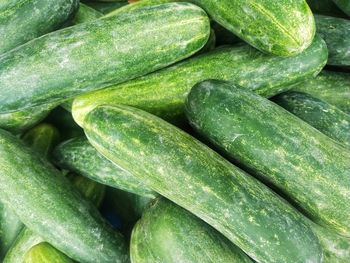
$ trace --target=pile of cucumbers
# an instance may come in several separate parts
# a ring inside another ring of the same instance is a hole
[[[246,263],[350,263],[350,0],[153,0],[84,0],[0,0],[0,262],[7,263]]]

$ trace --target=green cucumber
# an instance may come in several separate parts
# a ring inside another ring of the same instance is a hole
[[[334,3],[332,0],[307,0],[307,2],[311,9],[314,13],[319,14],[337,17],[346,17],[345,13],[340,10]]]
[[[350,16],[350,1],[348,0],[333,0],[334,3],[345,13],[349,16]]]
[[[151,262],[174,263],[180,262],[184,263],[201,262],[206,263],[223,262],[246,263],[252,263],[252,260],[226,238],[210,226],[184,209],[165,199],[157,199],[150,208],[146,210],[141,219],[134,228],[132,234],[130,248],[130,256],[133,263]]]
[[[73,263],[73,261],[61,252],[56,249],[49,244],[47,243],[41,243],[33,247],[27,252],[23,261],[23,263]]]
[[[188,210],[218,230],[255,260],[259,262],[322,262],[322,253],[317,239],[307,224],[302,221],[302,216],[283,200],[258,181],[230,163],[218,154],[183,131],[160,119],[144,111],[123,105],[117,106],[99,106],[89,113],[84,123],[84,130],[89,140],[98,151],[116,164],[133,173],[135,177],[160,194]]]
[[[19,48],[0,56],[0,112],[3,113],[21,110],[43,104],[60,102],[85,92],[98,89],[144,75],[190,56],[202,48],[208,39],[210,31],[209,19],[202,9],[192,4],[186,3],[171,3],[162,5],[154,6],[126,14],[104,18],[63,29],[46,35],[29,42]]]
[[[294,202],[315,222],[333,229],[345,236],[350,237],[350,199],[350,151],[292,114],[270,101],[231,83],[217,80],[209,80],[198,84],[191,90],[186,103],[186,113],[191,124],[200,134],[228,156],[265,182],[272,184]]]
[[[346,19],[332,17],[326,16],[316,15],[315,17],[317,28],[317,32],[325,41],[327,45],[329,53],[329,57],[327,63],[328,65],[339,66],[350,66],[350,20]]]
[[[2,168],[0,172],[0,198],[2,202],[13,210],[24,224],[48,242],[75,260],[86,262],[125,262],[127,258],[126,245],[122,236],[118,233],[113,231],[102,218],[95,207],[88,202],[52,165],[34,151],[27,147],[16,138],[5,131],[0,131],[0,163]]]
[[[3,38],[0,42],[0,55],[16,47],[29,41],[30,40],[60,28],[77,9],[79,1],[75,0],[30,0],[32,1],[24,0],[3,0],[0,4],[0,34]]]
[[[350,148],[350,115],[342,111],[336,107],[326,102],[305,93],[295,92],[286,92],[288,93],[283,93],[274,98],[273,101],[317,129],[331,138],[342,143],[344,147]]]
[[[105,104],[125,104],[139,108],[175,123],[184,120],[184,102],[189,91],[197,82],[207,79],[218,79],[234,81],[246,88],[254,91],[263,96],[269,97],[290,89],[289,85],[303,80],[319,73],[327,61],[327,48],[323,40],[316,37],[313,45],[300,55],[288,58],[282,58],[264,54],[245,44],[232,47],[224,47],[188,60],[173,66],[134,80],[110,87],[100,91],[93,92],[80,96],[73,101],[73,116],[76,122],[81,126],[87,113],[97,106]]]
[[[304,92],[310,94],[315,97],[334,105],[344,111],[350,114],[350,73],[346,73],[327,71],[322,71],[316,78],[312,78],[304,82],[293,87],[294,91]]]
[[[227,0],[216,1],[208,0],[185,0],[193,3],[201,7],[217,22],[230,31],[256,48],[264,52],[280,56],[289,56],[299,54],[308,47],[312,42],[315,32],[315,22],[311,11],[305,0],[301,0],[287,1],[289,0],[275,1],[267,0],[259,1],[249,0],[251,1],[241,0],[237,1]],[[111,13],[113,15],[133,10],[142,8],[146,6],[167,2],[172,2],[176,0],[144,0],[126,6]]]
[[[157,194],[153,191],[149,189],[131,173],[114,164],[101,155],[88,141],[85,137],[78,137],[64,142],[57,147],[54,152],[54,159],[56,164],[62,168],[75,172],[103,184],[129,192],[148,197],[155,197]]]
[[[86,22],[95,20],[103,16],[104,15],[100,12],[82,3],[80,3],[79,6],[79,8],[73,19],[73,24],[75,24],[86,23]]]

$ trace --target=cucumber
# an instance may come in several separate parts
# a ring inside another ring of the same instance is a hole
[[[322,71],[316,78],[312,78],[304,82],[293,87],[293,91],[304,92],[310,94],[315,97],[334,105],[344,111],[350,114],[350,74],[346,73],[327,71]]]
[[[77,12],[74,17],[73,22],[72,20],[73,24],[87,23],[86,22],[95,20],[103,16],[104,15],[100,12],[82,3],[80,3],[79,6],[79,8]]]
[[[228,82],[211,80],[197,84],[191,91],[186,102],[186,112],[191,125],[203,136],[221,151],[262,180],[273,185],[294,202],[315,222],[333,229],[345,236],[350,237],[350,204],[348,200],[350,196],[350,162],[350,151],[292,114],[272,102],[253,93]]]
[[[183,131],[156,117],[141,110],[122,105],[118,106],[99,106],[89,113],[84,123],[84,130],[89,140],[104,156],[125,169],[133,173],[135,177],[160,194],[188,210],[218,230],[255,260],[259,262],[322,262],[322,253],[317,239],[307,224],[301,220],[301,215],[265,186]]]
[[[0,131],[0,162],[2,168],[0,172],[0,200],[14,211],[22,222],[45,240],[74,260],[86,262],[124,262],[128,259],[125,242],[120,234],[112,230],[101,217],[96,208],[87,201],[52,165],[34,151],[28,148],[15,137],[4,131]]]
[[[252,1],[241,0],[237,1],[227,0],[216,1],[208,0],[187,0],[201,7],[217,22],[254,47],[264,52],[280,56],[291,56],[300,53],[308,47],[312,42],[315,32],[315,22],[311,11],[305,0],[298,0],[290,1],[286,0],[278,1],[265,0],[261,1]],[[111,13],[112,15],[119,14],[124,12],[142,8],[146,6],[167,2],[172,2],[175,0],[144,0],[126,6]]]
[[[18,1],[10,0],[3,0],[0,4],[0,34],[3,38],[0,42],[0,55],[16,47],[29,41],[30,40],[60,28],[77,9],[79,1],[75,0],[16,0]]]
[[[189,91],[197,82],[207,79],[218,79],[234,81],[246,88],[254,91],[263,96],[269,97],[290,89],[289,85],[303,80],[317,74],[327,62],[327,48],[323,40],[316,37],[313,45],[300,55],[288,58],[282,58],[264,54],[249,46],[244,44],[232,47],[224,47],[188,60],[173,66],[134,80],[110,87],[106,89],[80,96],[73,101],[73,116],[76,122],[81,125],[87,113],[96,106],[106,104],[125,104],[142,109],[174,123],[185,121],[184,110],[184,102]]]
[[[333,0],[334,3],[345,13],[349,16],[350,16],[350,4],[349,0]]]
[[[174,263],[180,262],[184,263],[201,262],[206,263],[221,262],[252,263],[252,260],[233,244],[213,228],[186,210],[167,200],[163,199],[157,199],[147,211],[143,214],[142,218],[133,229],[130,247],[130,254],[132,263],[151,262]]]
[[[327,45],[329,53],[328,63],[326,64],[336,66],[350,66],[350,20],[346,19],[332,17],[326,16],[316,15],[315,17],[317,28],[317,32],[325,41]]]
[[[273,101],[317,129],[331,138],[341,143],[345,147],[350,148],[350,115],[342,111],[336,107],[322,100],[315,98],[308,94],[297,92],[288,92],[279,95],[273,99]]]
[[[154,191],[146,187],[144,183],[140,182],[133,174],[114,164],[101,155],[87,140],[85,137],[79,137],[64,142],[57,147],[54,152],[54,159],[56,164],[62,168],[75,172],[103,184],[116,188],[147,197],[153,198],[157,195]]]
[[[210,30],[209,19],[203,10],[196,6],[188,3],[171,3],[162,5],[154,6],[126,14],[100,19],[63,29],[46,35],[29,42],[19,48],[0,56],[0,112],[3,113],[21,110],[43,104],[60,102],[85,92],[94,90],[141,76],[183,59],[191,55],[202,48],[208,39]],[[32,74],[34,67],[36,74]]]
[[[314,13],[319,14],[337,17],[346,17],[345,13],[340,10],[334,3],[332,0],[307,0],[307,2],[311,9]]]
[[[73,263],[73,261],[61,252],[56,249],[49,244],[47,243],[43,243],[36,245],[33,247],[27,252],[23,261],[23,263]]]

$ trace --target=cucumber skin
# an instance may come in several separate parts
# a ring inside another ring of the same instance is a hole
[[[329,53],[328,63],[326,64],[336,66],[350,66],[350,21],[347,19],[338,18],[327,16],[316,15],[315,17],[317,28],[317,32],[325,41],[327,45]]]
[[[349,16],[350,16],[350,2],[347,0],[333,0],[334,3],[344,12]]]
[[[165,199],[157,199],[144,213],[133,229],[130,246],[130,254],[132,263],[151,262],[174,263],[180,262],[184,263],[201,262],[206,263],[219,262],[252,263],[252,260],[233,244],[218,232],[200,219],[196,217],[186,210]]]
[[[23,263],[54,263],[52,262],[59,263],[73,263],[73,261],[61,252],[56,249],[49,244],[45,242],[46,243],[41,243],[36,245],[33,247],[27,252],[23,261]]]
[[[84,130],[89,140],[98,151],[113,162],[130,171],[138,178],[155,191],[190,211],[217,229],[256,261],[263,262],[321,262],[322,254],[317,239],[309,228],[301,219],[301,215],[291,208],[288,204],[262,184],[189,135],[166,122],[148,113],[126,106],[99,106],[89,113],[84,124]]]
[[[31,41],[17,49],[11,51],[0,57],[0,112],[4,113],[32,107],[43,104],[59,102],[89,91],[98,89],[144,75],[188,57],[203,47],[209,36],[210,27],[208,18],[205,12],[197,6],[187,3],[171,3],[162,5],[149,7],[138,11],[96,20],[67,28],[51,33]],[[119,35],[126,36],[120,39]],[[150,34],[150,28],[154,34]],[[185,26],[190,23],[191,27]]]
[[[153,191],[147,188],[143,183],[138,180],[129,172],[114,164],[101,155],[88,141],[84,136],[79,138],[74,138],[60,144],[55,150],[53,154],[55,162],[59,167],[73,171],[103,184],[129,192],[147,197],[154,198],[157,194]]]
[[[346,73],[327,71],[323,71],[315,78],[309,79],[304,82],[293,87],[292,91],[304,92],[310,94],[315,97],[325,101],[339,108],[345,112],[350,113],[350,74]]]
[[[292,114],[270,101],[244,89],[235,87],[232,83],[212,80],[203,82],[193,87],[186,103],[186,112],[191,125],[203,136],[229,157],[248,169],[259,178],[274,185],[291,199],[315,222],[333,229],[345,236],[350,237],[350,205],[348,201],[350,197],[350,183],[347,179],[350,175],[350,151]]]
[[[0,55],[35,38],[58,29],[77,10],[79,1],[75,0],[53,0],[55,1],[47,0],[20,0],[16,1],[8,0],[3,0],[4,2],[0,4],[0,35],[2,36],[2,40],[0,43]]]
[[[50,164],[7,132],[0,131],[1,172],[0,181],[0,197],[4,204],[13,209],[23,223],[50,243],[73,259],[84,262],[125,262],[127,258],[126,246],[122,237],[116,233],[103,221],[96,208],[86,201],[72,185]],[[70,246],[73,242],[76,246]],[[45,184],[45,188],[40,187]]]
[[[142,109],[174,123],[181,122],[185,119],[184,108],[185,99],[189,91],[197,82],[207,79],[213,79],[230,80],[265,97],[269,97],[290,89],[289,85],[317,75],[327,62],[327,48],[325,42],[317,36],[311,47],[296,57],[284,58],[264,54],[247,45],[240,45],[232,47],[220,48],[213,51],[143,77],[120,84],[98,91],[77,97],[74,101],[72,111],[75,121],[81,126],[87,113],[97,106],[107,104],[111,105],[120,104],[125,104]]]
[[[309,94],[297,92],[286,92],[288,93],[283,93],[273,98],[273,101],[306,122],[331,138],[341,143],[345,147],[350,148],[350,115],[342,111],[336,107],[326,102],[313,97]]]

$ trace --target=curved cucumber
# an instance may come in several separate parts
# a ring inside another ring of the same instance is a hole
[[[112,105],[125,104],[139,108],[149,112],[172,122],[184,121],[184,102],[189,91],[197,82],[207,79],[217,79],[233,81],[263,96],[269,97],[290,89],[289,85],[311,77],[319,73],[326,63],[327,59],[327,47],[322,39],[316,37],[314,43],[305,51],[296,57],[283,58],[264,54],[245,44],[232,47],[219,48],[213,51],[143,77],[110,87],[105,89],[80,96],[73,101],[73,116],[76,122],[81,126],[87,113],[97,106],[107,104]]]
[[[346,147],[350,148],[350,115],[342,111],[336,107],[326,102],[313,97],[309,94],[297,92],[286,92],[288,93],[283,93],[274,98],[273,101],[317,129],[331,138],[340,142]]]
[[[218,230],[254,259],[259,262],[321,262],[322,254],[317,239],[309,228],[301,219],[301,215],[293,209],[284,201],[262,184],[189,135],[168,123],[150,114],[131,107],[121,105],[119,106],[99,106],[89,113],[84,123],[84,128],[89,140],[102,154],[115,163],[134,174],[138,179],[157,192],[193,213],[211,225]]]
[[[148,188],[131,173],[114,164],[101,155],[87,140],[85,137],[81,137],[72,139],[61,144],[55,149],[54,154],[55,163],[59,166],[65,169],[76,172],[100,183],[129,192],[141,195],[147,197],[154,197],[158,194]]]
[[[35,38],[58,29],[75,11],[78,7],[79,1],[75,0],[14,0],[2,0],[0,4],[0,34],[2,38],[0,42],[0,55],[10,50]]]
[[[350,197],[350,151],[287,111],[272,102],[253,93],[238,87],[231,83],[213,80],[203,82],[197,85],[191,90],[186,105],[186,112],[192,126],[217,147],[230,157],[253,173],[262,180],[272,184],[284,193],[292,200],[314,221],[334,229],[346,236],[350,237],[350,205],[348,201]]]
[[[350,74],[346,73],[327,71],[322,71],[316,78],[312,78],[308,80],[293,87],[294,91],[304,92],[310,94],[315,97],[334,105],[344,111],[350,114]]]
[[[349,16],[350,16],[350,4],[349,0],[333,0],[334,3],[345,13]]]
[[[33,247],[27,252],[23,261],[23,263],[73,263],[73,261],[61,252],[56,249],[49,244],[47,243],[43,243],[36,245]]]
[[[201,262],[206,263],[223,262],[246,263],[252,263],[252,260],[226,238],[210,226],[186,210],[167,200],[163,199],[158,199],[146,210],[141,219],[134,228],[132,234],[130,248],[131,259],[133,263],[151,262],[174,263],[180,262],[184,263]]]
[[[144,75],[190,56],[202,48],[208,39],[210,31],[209,19],[203,9],[188,3],[171,3],[162,5],[154,6],[126,14],[104,18],[63,29],[46,35],[29,42],[19,48],[0,56],[0,112],[3,113],[20,110],[38,105],[62,101],[86,92],[98,89]]]
[[[32,150],[28,148],[16,138],[4,131],[0,131],[0,163],[2,168],[0,172],[0,199],[16,213],[21,221],[45,240],[73,259],[86,262],[125,262],[127,258],[126,246],[123,237],[110,228],[101,217],[96,208],[87,201],[54,167]]]
[[[325,41],[327,45],[329,53],[329,57],[327,63],[328,65],[341,66],[350,66],[350,20],[346,19],[332,17],[326,16],[316,15],[315,17],[317,28],[317,32]]]

